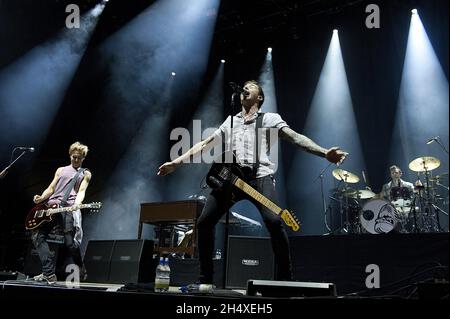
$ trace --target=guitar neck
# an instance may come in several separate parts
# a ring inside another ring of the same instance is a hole
[[[48,214],[55,214],[68,211],[74,206],[70,206],[68,207],[63,207],[46,210],[48,211]],[[85,208],[83,207],[87,205],[79,205],[78,204],[77,209],[80,209]]]
[[[278,215],[282,212],[282,209],[266,197],[257,191],[251,186],[249,185],[241,179],[239,178],[238,177],[234,183],[236,187],[237,187],[243,191],[257,201],[269,209],[273,212]]]

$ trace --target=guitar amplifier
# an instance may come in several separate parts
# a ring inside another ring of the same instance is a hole
[[[141,240],[116,240],[115,243],[111,258],[111,263],[108,283],[148,283],[154,280],[155,271],[153,266],[153,241],[149,240]]]
[[[109,281],[110,268],[111,262],[111,257],[113,252],[115,240],[89,240],[84,258],[84,265],[86,269],[87,273],[87,282],[106,283]]]
[[[247,288],[247,281],[251,279],[257,279],[272,280],[274,277],[274,257],[271,242],[269,237],[229,236],[228,247],[228,252],[226,274],[226,288],[236,289],[234,288],[243,289]]]
[[[153,248],[153,241],[149,240],[90,240],[88,244],[84,260],[84,264],[87,272],[87,281],[101,283],[136,283],[151,282],[155,273],[152,260]]]

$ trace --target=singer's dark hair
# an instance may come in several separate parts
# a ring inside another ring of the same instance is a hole
[[[255,80],[249,80],[244,83],[244,86],[248,84],[252,84],[258,86],[259,94],[262,98],[263,99],[259,101],[258,108],[262,108],[261,107],[264,102],[265,96],[264,97],[264,92],[262,88],[259,83]]]

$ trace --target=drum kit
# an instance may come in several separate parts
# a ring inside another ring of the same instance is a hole
[[[333,177],[339,181],[340,187],[334,189],[333,199],[339,204],[340,218],[340,228],[332,233],[346,234],[351,233],[357,234],[361,233],[380,234],[392,232],[404,233],[437,232],[442,231],[439,220],[439,214],[449,215],[437,205],[438,201],[443,199],[435,191],[438,186],[444,188],[448,191],[449,187],[440,183],[449,177],[447,173],[432,176],[431,172],[440,166],[440,160],[434,157],[418,157],[409,163],[409,169],[418,174],[418,179],[414,186],[407,187],[403,185],[390,188],[390,200],[380,198],[381,196],[376,194],[368,187],[361,189],[349,187],[359,182],[360,178],[355,174],[337,167],[332,172]],[[420,181],[422,176],[425,182]],[[364,182],[366,180],[363,172]]]

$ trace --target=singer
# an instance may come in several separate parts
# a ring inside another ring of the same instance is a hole
[[[262,143],[255,143],[257,134],[262,129],[268,129],[272,128],[278,130],[280,136],[305,151],[324,158],[333,163],[341,164],[348,154],[337,147],[327,149],[320,146],[307,137],[292,130],[278,113],[262,113],[260,109],[264,101],[264,93],[262,87],[254,80],[245,82],[240,95],[241,110],[233,116],[233,141],[231,149],[235,151],[238,162],[247,167],[250,172],[245,181],[264,196],[276,203],[275,183],[273,165],[269,158],[269,151],[272,145],[266,145],[270,143],[275,143],[277,139],[265,139],[265,134],[261,135]],[[275,275],[277,280],[293,280],[288,238],[280,217],[249,196],[235,188],[212,189],[202,213],[197,222],[200,266],[200,283],[212,285],[214,272],[212,258],[214,243],[214,228],[218,221],[235,202],[244,199],[250,200],[259,210],[270,233],[277,271]],[[185,153],[170,162],[166,162],[160,166],[157,175],[163,176],[174,172],[185,160],[211,148],[222,141],[221,136],[231,136],[227,133],[231,130],[231,116],[228,117],[216,132],[204,140],[198,143]],[[258,152],[254,151],[256,147],[260,148]],[[252,154],[258,154],[255,159]]]
[[[78,265],[82,271],[82,261],[80,248],[82,236],[81,213],[79,209],[75,211],[65,212],[57,215],[51,223],[48,223],[32,231],[31,239],[39,255],[42,266],[42,274],[34,277],[35,281],[45,281],[49,283],[57,282],[57,278],[55,272],[56,264],[55,253],[51,251],[47,243],[46,239],[50,233],[63,234],[65,239],[65,244],[72,263]],[[76,141],[69,147],[70,165],[58,168],[50,185],[45,189],[41,195],[35,195],[33,201],[37,204],[45,202],[50,206],[56,204],[60,206],[70,206],[80,204],[83,202],[91,177],[90,171],[81,167],[88,151],[88,147]]]

